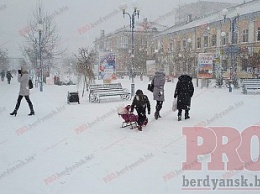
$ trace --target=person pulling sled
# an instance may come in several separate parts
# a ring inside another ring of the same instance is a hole
[[[143,94],[143,91],[139,89],[138,89],[132,103],[131,108],[131,112],[133,112],[135,108],[136,110],[138,115],[138,119],[137,122],[138,126],[137,126],[139,131],[142,131],[142,126],[146,126],[148,122],[148,119],[146,115],[146,107],[148,111],[148,114],[150,114],[150,102],[147,96]]]

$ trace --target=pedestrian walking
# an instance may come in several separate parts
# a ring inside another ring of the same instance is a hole
[[[8,84],[10,84],[11,78],[13,78],[13,77],[10,71],[7,71],[6,76]]]
[[[192,81],[192,77],[188,75],[181,75],[178,79],[178,81],[176,85],[174,96],[174,98],[177,98],[177,104],[178,116],[178,120],[179,122],[182,118],[182,110],[185,110],[185,119],[190,119],[189,112],[191,104],[191,99],[193,95],[194,91],[194,87]]]
[[[1,72],[1,81],[4,81],[5,75],[5,71],[3,69]]]
[[[18,82],[20,82],[20,87],[19,94],[16,105],[14,111],[9,115],[15,115],[16,117],[17,113],[18,109],[19,109],[22,98],[25,97],[26,100],[29,106],[30,110],[29,116],[34,115],[35,113],[32,102],[31,101],[29,97],[29,78],[28,71],[29,73],[29,68],[26,64],[22,65],[21,70],[18,70]]]
[[[156,71],[151,83],[154,87],[153,92],[153,99],[156,100],[156,106],[155,108],[156,110],[154,114],[155,119],[161,118],[160,111],[162,108],[163,103],[165,99],[164,92],[165,78],[165,74],[163,70],[164,69],[158,69],[160,70]]]

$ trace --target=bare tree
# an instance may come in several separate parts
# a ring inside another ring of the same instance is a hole
[[[89,49],[85,48],[80,48],[79,51],[79,55],[77,56],[75,55],[78,61],[77,60],[76,67],[76,71],[79,77],[83,77],[83,89],[82,96],[84,95],[85,87],[88,91],[88,86],[89,84],[94,82],[95,78],[93,70],[95,62],[96,62],[96,54],[93,49],[89,51]]]
[[[39,68],[40,64],[36,65],[40,55],[39,51],[41,50],[42,66],[45,71],[49,71],[49,70],[54,62],[55,57],[56,57],[63,53],[58,47],[60,41],[60,37],[57,33],[56,26],[54,23],[54,19],[52,15],[45,12],[43,6],[40,4],[38,4],[33,12],[31,17],[28,22],[28,29],[25,33],[21,34],[25,39],[26,43],[21,49],[25,59],[31,63],[33,68],[36,72],[37,68]]]
[[[0,69],[3,70],[7,70],[9,68],[10,62],[9,60],[7,51],[5,51],[0,48]]]

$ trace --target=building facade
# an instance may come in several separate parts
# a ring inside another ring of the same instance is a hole
[[[116,70],[117,74],[121,75],[125,75],[131,73],[132,64],[133,62],[133,66],[135,74],[146,73],[146,61],[154,56],[147,55],[148,44],[148,40],[152,40],[153,36],[166,29],[166,26],[163,26],[154,22],[149,22],[146,18],[141,22],[136,23],[133,33],[129,25],[122,28],[112,33],[107,34],[102,30],[99,38],[96,38],[94,43],[96,52],[100,53],[101,52],[111,52],[115,53],[116,57]],[[132,45],[132,36],[133,38],[133,48]],[[133,49],[133,54],[131,53]]]
[[[133,47],[132,46],[132,33],[129,25],[109,34],[105,34],[103,30],[100,36],[94,41],[96,52],[110,51],[116,54],[116,69],[118,73],[127,74],[131,71],[131,66],[133,62],[134,71],[138,73],[142,72],[146,73],[146,60],[156,60],[165,70],[167,75],[177,76],[185,72],[190,74],[194,77],[197,77],[198,65],[198,57],[199,53],[214,53],[213,74],[215,78],[220,72],[222,76],[227,78],[234,74],[240,78],[255,77],[259,75],[260,67],[260,0],[251,0],[253,1],[247,2],[230,7],[230,4],[226,4],[220,3],[219,7],[223,8],[225,4],[227,8],[205,15],[197,18],[191,17],[184,22],[180,22],[169,28],[161,25],[154,22],[150,22],[146,19],[136,25],[134,30]],[[206,3],[209,7],[204,8],[210,10],[211,4]],[[200,4],[205,2],[199,1]],[[214,4],[215,8],[218,5]],[[183,18],[186,18],[184,13]]]
[[[188,23],[176,25],[161,33],[155,36],[151,42],[151,48],[156,47],[155,52],[159,51],[158,57],[168,70],[167,74],[172,74],[177,76],[185,72],[187,72],[195,77],[197,73],[198,53],[214,53],[214,76],[218,76],[219,68],[223,76],[228,78],[232,73],[241,78],[252,77],[258,76],[260,69],[260,0],[254,0],[249,2],[237,5],[224,10],[220,12],[216,12],[198,19],[191,21]]]

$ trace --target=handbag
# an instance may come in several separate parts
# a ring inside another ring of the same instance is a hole
[[[152,92],[153,92],[154,88],[154,85],[152,84],[148,84],[148,88],[147,89]]]
[[[172,110],[174,113],[177,109],[177,98],[174,98],[172,106]]]
[[[32,89],[33,87],[33,83],[31,79],[29,79],[28,86],[29,84],[29,89]]]

